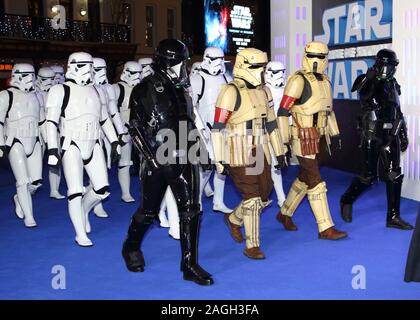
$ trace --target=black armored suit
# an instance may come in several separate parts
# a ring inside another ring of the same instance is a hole
[[[359,76],[353,85],[353,92],[358,91],[362,107],[362,111],[358,121],[358,127],[361,139],[360,146],[363,152],[363,171],[361,175],[355,178],[350,186],[341,198],[341,212],[343,219],[347,222],[352,222],[352,205],[359,195],[379,179],[386,182],[387,198],[387,227],[402,229],[412,229],[412,226],[400,218],[400,208],[401,188],[404,176],[401,171],[400,162],[400,154],[408,149],[407,127],[400,106],[400,86],[394,76],[398,62],[394,52],[386,48],[378,52],[375,64],[367,73]]]
[[[164,40],[158,45],[153,67],[155,74],[147,77],[138,85],[134,88],[130,98],[130,107],[131,111],[129,132],[133,139],[133,144],[142,155],[144,159],[141,171],[141,205],[134,215],[123,248],[123,256],[129,270],[135,272],[142,272],[145,266],[143,255],[139,249],[145,233],[158,215],[162,199],[168,186],[170,186],[177,202],[180,219],[180,231],[182,256],[181,267],[185,280],[190,280],[202,285],[212,285],[213,281],[210,275],[198,265],[198,238],[201,215],[198,201],[199,191],[199,173],[197,164],[192,164],[188,158],[188,152],[195,142],[187,139],[189,133],[195,128],[191,117],[192,109],[192,104],[186,88],[187,82],[185,67],[185,61],[188,57],[188,51],[182,42],[175,40]]]

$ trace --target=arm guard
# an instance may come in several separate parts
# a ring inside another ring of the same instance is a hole
[[[100,122],[104,133],[107,138],[111,143],[116,142],[118,142],[118,138],[115,130],[109,117],[108,110],[107,112],[106,104],[104,104],[103,97],[101,97],[101,105],[102,103],[101,112],[101,122]]]
[[[51,88],[49,92],[46,105],[47,115],[47,121],[46,125],[47,137],[46,141],[48,142],[48,149],[58,149],[58,127],[62,110],[61,108],[63,104],[64,94],[64,89],[63,85],[56,85]]]
[[[285,145],[290,144],[290,134],[291,136],[290,129],[289,120],[288,116],[280,116],[278,117],[277,118],[277,123],[282,140]]]
[[[327,124],[327,134],[332,137],[340,135],[340,133],[334,110],[333,112],[332,110],[328,117]]]
[[[231,115],[235,109],[236,103],[237,103],[238,95],[236,88],[232,85],[225,85],[222,89],[218,97],[216,104],[216,109],[214,123],[214,129],[211,134],[211,138],[213,147],[215,161],[220,162],[225,160],[225,149],[226,139],[224,131],[225,127],[228,122]]]
[[[9,96],[8,92],[5,90],[1,92],[0,93],[0,147],[5,145],[5,141],[4,136],[5,136],[4,127],[9,106]]]

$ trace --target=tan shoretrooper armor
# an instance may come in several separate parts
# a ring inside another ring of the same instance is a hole
[[[268,197],[272,189],[271,170],[269,165],[271,161],[271,152],[276,156],[279,168],[285,165],[285,147],[283,143],[270,91],[263,86],[262,79],[264,68],[267,63],[267,54],[261,51],[250,47],[241,51],[237,57],[233,72],[234,80],[223,87],[217,99],[214,125],[212,133],[212,140],[218,171],[222,172],[226,166],[228,172],[242,196],[242,202],[232,213],[225,216],[225,220],[229,227],[232,235],[236,241],[242,242],[241,226],[245,227],[246,243],[245,255],[254,259],[263,259],[264,255],[260,250],[259,224],[260,214],[263,208],[269,204]]]
[[[283,139],[291,138],[284,143],[289,143],[293,153],[297,156],[300,166],[299,176],[294,182],[288,195],[277,217],[287,230],[293,231],[297,229],[291,218],[306,194],[318,225],[319,237],[323,239],[335,240],[348,236],[345,232],[335,230],[328,205],[326,184],[320,176],[318,159],[321,141],[326,143],[329,150],[331,145],[337,145],[341,143],[339,137],[340,133],[332,106],[333,102],[331,84],[329,78],[324,73],[328,65],[328,46],[319,42],[312,42],[306,45],[303,63],[303,69],[291,76],[288,80],[280,106],[278,114],[282,127],[287,127],[289,112],[293,120],[289,133],[283,134]]]

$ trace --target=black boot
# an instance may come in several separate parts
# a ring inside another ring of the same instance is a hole
[[[198,243],[201,214],[197,213],[181,213],[180,232],[182,257],[181,264],[181,270],[183,273],[183,280],[192,281],[200,285],[212,285],[214,282],[210,274],[203,269],[198,263]]]
[[[144,272],[145,262],[143,254],[140,248],[141,243],[145,234],[150,227],[153,222],[153,216],[142,215],[137,219],[141,221],[137,221],[135,217],[132,218],[131,223],[129,227],[126,240],[124,242],[122,250],[122,255],[125,261],[127,269],[132,272]]]
[[[347,190],[342,196],[340,200],[341,215],[343,220],[348,223],[352,222],[352,205],[357,198],[367,189],[370,187],[371,183],[366,180],[356,176],[353,180],[351,184]]]
[[[391,228],[395,228],[405,230],[412,230],[413,226],[403,220],[400,216],[400,208],[401,190],[403,179],[403,175],[402,175],[394,181],[386,181],[387,199],[387,203],[388,207],[387,214],[387,220],[386,227]]]

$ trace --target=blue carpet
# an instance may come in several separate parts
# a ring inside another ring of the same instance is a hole
[[[244,299],[420,299],[420,284],[407,284],[402,281],[411,232],[388,229],[384,228],[386,205],[384,184],[376,185],[354,205],[355,215],[353,224],[345,224],[339,216],[339,198],[352,178],[350,174],[330,169],[323,169],[322,173],[328,184],[330,208],[338,228],[349,232],[349,238],[339,242],[321,241],[317,239],[317,227],[306,199],[299,208],[294,219],[299,228],[299,232],[285,232],[274,218],[277,212],[275,195],[273,205],[263,212],[261,229],[263,249],[267,256],[265,261],[252,261],[242,255],[243,246],[233,242],[220,215],[212,212],[210,200],[204,199],[204,213],[200,245],[200,263],[214,275],[215,285],[211,287],[201,287],[183,280],[179,267],[180,250],[179,243],[168,236],[167,230],[154,226],[145,239],[143,249],[146,260],[146,271],[140,275],[127,272],[120,254],[121,246],[132,214],[138,204],[125,204],[121,202],[115,170],[111,178],[112,196],[104,205],[110,214],[109,220],[91,217],[92,231],[90,237],[94,243],[93,248],[81,248],[75,245],[73,229],[67,213],[67,201],[49,200],[47,178],[42,189],[33,199],[35,215],[39,228],[26,229],[21,221],[15,217],[11,197],[14,193],[14,181],[10,172],[0,168],[0,262],[0,299]],[[66,290],[54,290],[50,284],[54,276],[51,272],[54,265],[63,265],[66,271]],[[366,290],[353,290],[352,285],[352,267],[360,264],[366,269]],[[418,203],[403,199],[401,206],[403,217],[413,224],[417,214]],[[233,208],[239,201],[239,196],[229,181],[226,187],[225,202]],[[291,167],[284,174],[284,186],[287,191],[296,175],[296,167]],[[138,198],[137,178],[132,179],[132,193]]]

